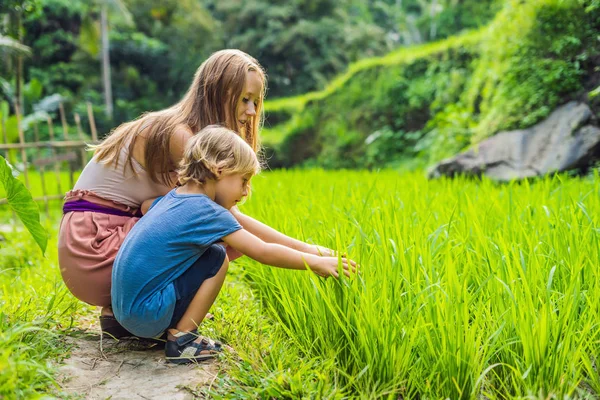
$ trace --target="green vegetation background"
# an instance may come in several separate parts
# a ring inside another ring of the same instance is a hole
[[[176,102],[186,90],[197,67],[211,52],[224,47],[238,47],[259,58],[269,74],[269,95],[264,143],[270,166],[318,165],[328,168],[424,167],[502,130],[529,127],[547,116],[555,107],[572,99],[586,101],[598,113],[600,86],[600,8],[598,0],[574,0],[404,1],[380,0],[367,3],[353,0],[299,0],[277,5],[261,0],[242,4],[232,0],[218,1],[120,1],[126,12],[114,8],[109,14],[115,116],[112,121],[104,118],[99,50],[99,2],[55,0],[13,0],[0,7],[9,17],[22,4],[22,41],[33,49],[31,57],[25,59],[25,112],[33,112],[35,104],[49,95],[58,94],[67,102],[67,115],[74,111],[85,117],[85,99],[93,103],[101,136],[121,122],[135,118],[145,111],[160,109]],[[0,96],[14,104],[14,63],[9,56],[1,66]],[[15,36],[10,24],[0,24],[1,34]],[[47,137],[47,128],[42,127],[40,136]],[[33,134],[30,124],[26,132],[30,139]],[[15,121],[8,120],[8,129],[14,128]]]
[[[295,237],[346,250],[366,268],[360,279],[339,282],[264,268],[244,260],[232,271],[236,284],[227,287],[216,308],[217,321],[207,329],[238,349],[241,358],[227,359],[228,374],[209,395],[216,397],[264,398],[420,396],[426,398],[516,398],[526,397],[598,398],[600,382],[595,366],[598,358],[598,180],[597,175],[573,179],[562,177],[499,186],[488,181],[427,181],[419,174],[332,172],[281,171],[258,178],[253,198],[243,207],[252,215]],[[39,0],[24,19],[24,42],[34,49],[27,61],[25,98],[28,109],[46,96],[57,92],[69,100],[70,113],[90,99],[97,107],[100,131],[105,133],[116,123],[171,104],[181,96],[199,63],[213,50],[237,46],[256,56],[267,67],[271,80],[265,141],[272,166],[321,165],[330,168],[344,167],[421,166],[451,154],[501,130],[531,126],[570,98],[588,102],[598,113],[600,4],[599,0],[441,1],[444,11],[429,19],[426,1],[402,1],[413,22],[393,13],[395,1],[366,2],[296,1],[273,7],[263,0],[241,6],[233,0],[200,3],[192,1],[125,1],[136,24],[128,26],[115,11],[111,33],[116,105],[115,121],[102,120],[101,78],[96,46],[98,3],[60,0]],[[68,355],[64,333],[74,334],[75,319],[90,311],[68,294],[57,271],[55,249],[42,259],[28,236],[16,229],[0,241],[0,397],[32,397],[48,391],[61,398],[60,389],[48,389],[56,372],[48,362]],[[1,63],[3,99],[14,102],[12,66]],[[46,221],[52,239],[56,237],[56,221]],[[61,172],[61,187],[68,186],[68,173]],[[388,52],[402,43],[414,45]],[[9,212],[3,212],[1,221],[10,221]],[[24,2],[4,1],[2,7]]]
[[[383,57],[362,60],[350,66],[347,72],[334,80],[323,90],[267,103],[268,122],[265,134],[272,166],[317,165],[327,168],[379,168],[390,165],[410,167],[427,165],[449,156],[502,130],[525,128],[537,123],[561,104],[573,99],[587,102],[597,115],[600,108],[600,98],[596,96],[600,90],[600,2],[581,0],[546,0],[524,1],[509,0],[488,26],[434,43],[396,50]]]
[[[239,48],[256,57],[266,69],[269,77],[268,98],[275,99],[323,89],[331,79],[345,70],[351,62],[374,56],[381,56],[398,47],[429,42],[487,24],[501,7],[501,0],[406,0],[399,2],[395,0],[297,0],[285,2],[220,0],[143,0],[96,1],[74,0],[7,0],[0,3],[0,35],[18,39],[31,48],[31,55],[24,58],[23,87],[25,114],[33,114],[40,101],[58,93],[65,102],[69,119],[73,112],[80,113],[87,127],[86,101],[93,103],[99,132],[103,136],[119,123],[138,117],[141,113],[166,107],[179,100],[191,82],[195,70],[214,50],[230,47]],[[100,10],[105,4],[108,11],[112,84],[115,109],[114,120],[108,120],[104,114],[101,61]],[[6,100],[12,110],[15,100],[17,58],[0,45],[4,62],[0,64],[0,100]],[[16,121],[8,119],[9,139],[16,140]],[[25,124],[27,139],[33,139],[32,125]],[[40,138],[48,138],[48,129],[41,123]],[[58,114],[54,113],[55,126],[59,126]],[[278,116],[274,114],[268,117],[271,124]],[[58,137],[61,129],[55,129]]]

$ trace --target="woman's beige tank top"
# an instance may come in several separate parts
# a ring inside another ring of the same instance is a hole
[[[76,190],[89,190],[103,198],[136,208],[140,207],[143,201],[163,195],[172,189],[171,187],[153,182],[145,169],[132,157],[133,171],[127,161],[129,146],[125,145],[119,153],[118,165],[115,169],[115,164],[106,164],[100,163],[93,157],[83,170],[73,189]],[[176,176],[173,171],[172,176],[173,182],[176,182],[175,178]]]

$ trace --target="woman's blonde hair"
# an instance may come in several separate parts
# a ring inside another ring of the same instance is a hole
[[[117,165],[119,151],[128,144],[129,154],[127,161],[133,170],[132,157],[135,137],[145,131],[146,139],[144,165],[152,181],[170,186],[174,184],[170,179],[169,172],[176,168],[170,161],[169,143],[176,126],[186,124],[195,133],[209,125],[221,124],[239,134],[251,147],[254,152],[258,152],[260,147],[258,133],[263,125],[263,104],[266,87],[266,75],[257,60],[240,50],[229,49],[216,52],[209,57],[197,70],[192,84],[180,102],[164,110],[146,113],[137,119],[120,125],[116,128],[98,145],[89,147],[95,150],[95,157],[98,162]],[[246,77],[248,71],[256,71],[263,83],[255,109],[256,115],[249,118],[244,128],[238,133],[237,104],[246,83]]]
[[[260,163],[254,150],[236,133],[222,126],[210,125],[203,129],[187,142],[183,158],[180,163],[178,174],[179,184],[183,185],[191,180],[203,185],[208,179],[217,180],[222,176],[230,174],[255,175],[259,173],[261,169]]]

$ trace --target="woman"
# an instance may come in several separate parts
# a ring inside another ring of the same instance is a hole
[[[215,53],[200,66],[189,89],[180,102],[164,110],[146,113],[136,120],[119,125],[101,144],[94,146],[94,156],[82,172],[73,190],[67,193],[63,210],[64,214],[59,233],[58,250],[61,273],[67,287],[77,298],[90,304],[102,307],[100,319],[102,331],[116,338],[131,336],[114,318],[111,308],[111,275],[114,259],[127,234],[156,198],[169,192],[176,184],[175,169],[182,157],[185,142],[207,125],[220,124],[236,132],[257,152],[259,148],[259,131],[262,124],[266,77],[263,69],[254,58],[239,50],[223,50]],[[266,242],[279,244],[301,251],[318,255],[331,255],[334,251],[290,238],[244,214],[235,207],[230,210],[242,227]],[[228,249],[229,260],[233,260],[242,254]]]

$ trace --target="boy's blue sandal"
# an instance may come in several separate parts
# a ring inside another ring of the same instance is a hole
[[[196,332],[179,332],[174,335],[175,340],[166,339],[165,353],[167,362],[178,364],[184,364],[193,362],[197,362],[215,357],[219,353],[223,350],[221,342],[213,341],[205,337],[201,336]],[[195,342],[198,338],[202,338],[199,343]]]

